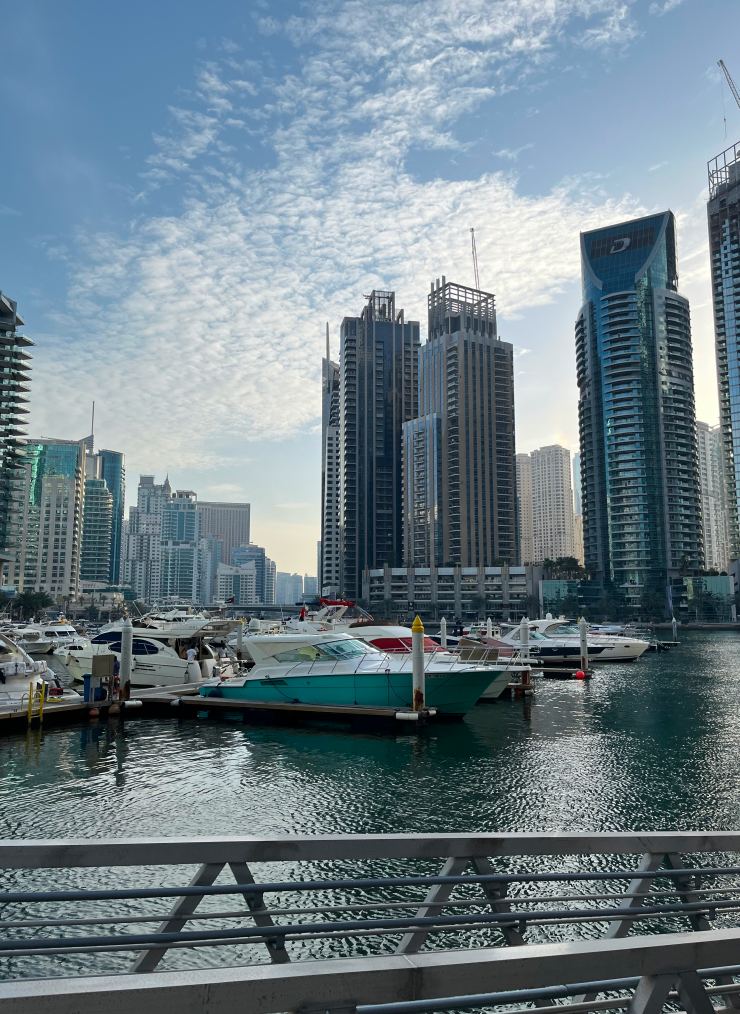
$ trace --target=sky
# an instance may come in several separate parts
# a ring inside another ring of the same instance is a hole
[[[88,434],[94,399],[96,445],[126,452],[128,502],[133,503],[140,473],[196,491],[201,499],[251,502],[253,538],[283,570],[315,574],[320,502],[320,370],[328,321],[335,359],[342,317],[358,315],[371,288],[395,289],[397,305],[426,332],[426,294],[434,277],[474,284],[469,229],[475,227],[482,288],[495,293],[501,339],[514,343],[517,452],[556,442],[578,450],[573,324],[580,306],[579,232],[668,208],[678,217],[679,289],[691,301],[698,418],[718,421],[705,208],[707,160],[740,139],[740,113],[716,65],[721,57],[740,81],[740,6],[728,0],[321,0],[314,2],[142,0],[110,5],[89,0],[1,2],[7,60],[0,85],[6,146],[0,179],[0,290],[17,302],[35,346],[29,435],[76,439]]]

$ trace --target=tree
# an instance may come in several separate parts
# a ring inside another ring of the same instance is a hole
[[[642,594],[640,602],[640,609],[641,617],[645,620],[660,621],[664,618],[667,608],[666,594],[660,589],[647,587]]]
[[[471,608],[476,611],[480,618],[481,613],[485,612],[486,604],[486,600],[485,596],[478,594],[471,597],[470,602]]]
[[[18,612],[25,621],[38,614],[44,609],[54,604],[54,600],[44,591],[29,591],[21,593],[15,595],[10,604],[11,612]]]
[[[527,595],[522,604],[525,615],[530,619],[539,618],[540,606],[539,597],[535,595]]]

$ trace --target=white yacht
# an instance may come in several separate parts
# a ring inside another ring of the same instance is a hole
[[[44,636],[39,628],[32,624],[15,623],[17,624],[8,624],[2,628],[2,632],[7,634],[21,649],[31,655],[44,655],[52,652],[55,642],[50,638]]]
[[[221,659],[217,650],[208,643],[204,636],[197,638],[169,639],[167,631],[163,634],[135,629],[133,640],[133,669],[130,680],[132,688],[182,685],[188,683],[197,683],[210,678],[216,671],[230,675],[237,671],[236,663],[229,659]],[[76,682],[83,682],[85,674],[91,673],[93,655],[113,653],[120,662],[121,646],[121,630],[104,631],[97,635],[86,645],[74,649],[70,647],[66,664],[67,670]],[[195,648],[196,656],[195,661],[188,661],[186,653],[189,647]]]
[[[531,656],[544,662],[580,664],[580,635],[578,626],[563,618],[555,619],[549,614],[544,620],[529,620],[529,652]],[[600,635],[588,635],[589,661],[617,662],[634,661],[649,649],[649,643],[643,639]],[[504,642],[521,649],[521,624],[501,636]]]
[[[78,699],[80,695],[76,691],[63,687],[56,675],[48,667],[44,660],[34,661],[28,653],[12,640],[7,634],[0,632],[0,710],[15,710],[26,705],[32,688],[34,692],[46,683],[46,695],[48,700]]]

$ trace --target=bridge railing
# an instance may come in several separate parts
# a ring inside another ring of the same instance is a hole
[[[113,993],[122,995],[104,1010],[178,1009],[194,1010],[207,990],[248,991],[239,1011],[276,1012],[303,1009],[311,996],[322,1010],[425,1001],[427,1011],[535,1002],[540,1008],[570,996],[569,1012],[629,1008],[631,1014],[655,1014],[667,1000],[701,1014],[713,1014],[712,996],[740,1008],[740,886],[740,834],[667,832],[642,834],[360,835],[1,842],[0,1011],[34,1010],[41,981],[58,1014],[73,1009],[82,989],[102,1004]]]

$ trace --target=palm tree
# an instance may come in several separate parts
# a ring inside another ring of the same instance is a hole
[[[45,591],[29,591],[16,594],[11,601],[11,612],[16,611],[20,613],[23,619],[27,620],[53,604],[53,600]]]

